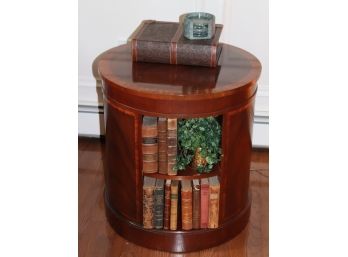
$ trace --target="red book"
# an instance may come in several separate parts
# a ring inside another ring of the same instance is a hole
[[[220,188],[220,184],[217,176],[215,176],[208,179],[209,181],[210,188],[209,189],[209,203],[208,228],[218,228],[219,222],[219,200]]]
[[[165,192],[164,215],[164,226],[163,228],[168,230],[170,227],[170,220],[171,202],[171,197],[170,199],[171,191],[171,180],[166,180],[165,187]]]
[[[192,188],[191,181],[189,180],[185,180],[181,181],[181,201],[182,221],[182,230],[191,230],[192,228]]]
[[[201,217],[200,228],[207,228],[208,226],[208,216],[209,192],[209,182],[207,178],[203,178],[205,179],[201,179],[201,184],[200,188],[201,192]]]

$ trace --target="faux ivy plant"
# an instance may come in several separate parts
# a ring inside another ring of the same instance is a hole
[[[215,164],[220,161],[221,153],[220,143],[221,139],[221,127],[215,117],[207,117],[205,118],[198,118],[179,120],[178,125],[178,143],[179,151],[177,156],[177,160],[175,168],[177,170],[183,170],[197,157],[197,153],[202,161],[197,161],[195,167],[199,173],[209,173]]]

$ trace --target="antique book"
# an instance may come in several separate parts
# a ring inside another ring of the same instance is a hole
[[[167,174],[167,119],[164,117],[159,117],[158,120],[158,155],[159,153],[158,165],[159,173],[166,174]]]
[[[200,192],[201,190],[201,213],[200,228],[207,228],[208,226],[208,220],[209,194],[209,182],[207,178],[203,178],[205,179],[201,179]]]
[[[192,202],[193,202],[192,206],[193,211],[192,209],[193,214],[192,217],[192,221],[193,229],[199,229],[200,227],[200,214],[201,210],[200,207],[200,186],[199,179],[194,179],[193,182],[193,191],[192,198],[193,196]]]
[[[223,26],[219,24],[215,24],[215,33],[213,39],[190,40],[184,37],[183,33],[184,29],[182,23],[148,20],[144,20],[140,25],[131,35],[132,58],[134,62],[150,62],[159,63],[178,64],[204,66],[213,67],[217,66],[219,57],[223,46],[219,43],[219,40]]]
[[[143,227],[147,229],[151,229],[154,228],[154,194],[156,179],[154,178],[144,176],[143,189]]]
[[[164,204],[164,180],[162,179],[157,179],[156,181],[154,193],[154,225],[155,229],[162,229],[163,227]]]
[[[142,132],[142,137],[147,138],[157,138],[158,134],[158,130],[157,117],[145,116],[143,117]]]
[[[177,119],[175,118],[168,118],[167,121],[167,174],[170,175],[175,175],[178,173],[177,172],[174,168],[176,163],[177,151]]]
[[[209,178],[209,204],[208,208],[209,212],[208,219],[208,228],[216,228],[218,227],[219,217],[219,201],[220,189],[220,185],[217,175],[213,177]]]
[[[192,189],[191,180],[184,180],[182,181],[181,182],[181,204],[182,224],[182,229],[185,230],[191,230],[193,226],[192,221],[193,217],[191,216],[193,215],[192,210]]]
[[[163,228],[168,230],[170,227],[170,215],[171,211],[170,207],[171,201],[171,180],[166,180],[165,187],[164,192],[165,190],[164,208],[164,221]]]
[[[170,197],[171,201],[170,206],[170,230],[177,230],[177,226],[178,210],[178,182],[177,180],[173,180],[171,183],[171,192]]]
[[[144,116],[143,118],[142,129],[142,145],[143,173],[154,173],[158,172],[158,130],[157,117]]]

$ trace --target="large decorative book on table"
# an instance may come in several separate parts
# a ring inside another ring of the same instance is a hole
[[[193,65],[213,67],[217,66],[219,57],[221,53],[222,46],[219,42],[220,35],[222,31],[223,26],[219,24],[216,25],[214,37],[212,39],[190,40],[184,37],[184,28],[182,23],[174,22],[169,22],[149,20],[144,20],[131,36],[132,46],[132,57],[134,62],[148,62],[161,63],[178,64]]]
[[[252,131],[255,97],[257,89],[257,83],[261,70],[260,62],[251,54],[239,48],[223,44],[217,67],[213,68],[153,63],[146,64],[134,63],[132,59],[132,45],[128,44],[113,48],[100,55],[96,61],[103,86],[106,128],[105,141],[105,207],[107,219],[114,230],[127,240],[148,248],[164,251],[177,252],[188,252],[216,246],[238,235],[246,226],[249,219],[251,203],[249,188],[249,172],[252,147]],[[198,173],[191,164],[185,170],[177,170],[176,166],[181,145],[177,138],[179,120],[214,116],[221,127],[221,157],[210,172]],[[199,77],[210,77],[209,82],[204,82]],[[170,78],[165,77],[170,74]]]

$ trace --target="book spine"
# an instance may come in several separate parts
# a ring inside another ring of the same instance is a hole
[[[148,187],[143,189],[143,227],[147,229],[152,229],[154,226],[154,188],[148,188]]]
[[[200,214],[201,210],[200,205],[200,187],[199,185],[193,187],[193,219],[193,229],[199,229],[200,227]]]
[[[131,41],[132,55],[132,60],[133,62],[137,62],[137,47],[138,49],[137,43],[137,39],[141,34],[147,26],[149,24],[155,21],[153,20],[144,20],[138,27],[131,35],[130,37]]]
[[[170,227],[170,219],[171,207],[170,209],[171,203],[171,188],[170,183],[166,183],[165,186],[165,198],[164,215],[164,224],[163,228],[168,230]]]
[[[167,121],[167,174],[170,175],[177,175],[177,171],[174,168],[176,164],[177,150],[177,119],[175,118],[168,118]]]
[[[164,195],[163,180],[161,180],[157,179],[156,183],[156,187],[154,193],[154,225],[155,229],[162,229],[163,227],[163,220],[164,200]]]
[[[183,43],[177,45],[177,64],[185,65],[202,66],[210,67],[214,67],[212,61],[212,56],[216,51],[216,46],[208,45],[195,45],[194,48],[196,51],[202,53],[202,55],[192,55],[192,49],[191,45],[187,44],[181,44]]]
[[[160,39],[153,40],[145,39],[141,36],[144,32],[151,27],[151,23],[158,23],[155,21],[146,21],[141,24],[132,35],[131,48],[132,46],[132,58],[133,62],[147,62],[160,63],[177,64],[192,65],[214,67],[218,66],[219,52],[218,45],[223,26],[219,24],[216,24],[214,36],[212,39],[206,40],[200,44],[194,44],[184,38],[183,33],[184,29],[182,23],[178,24],[176,31],[171,31],[172,35],[171,39],[165,37]],[[165,29],[167,34],[169,28],[163,27]]]
[[[215,31],[213,39],[204,40],[199,43],[192,43],[188,40],[184,38],[184,27],[182,23],[178,23],[158,22],[151,20],[143,21],[133,33],[131,37],[132,58],[133,62],[147,62],[162,63],[179,64],[205,66],[216,67],[218,63],[218,58],[217,47],[223,26],[219,24],[215,24]],[[156,38],[152,39],[144,35],[145,31],[153,30],[153,26],[157,26]],[[165,30],[165,33],[164,33],[160,30]]]
[[[143,173],[154,173],[158,172],[158,131],[157,118],[153,117],[144,116],[143,120],[142,129],[142,139],[143,169]]]
[[[159,157],[158,161],[159,163],[158,165],[159,173],[163,174],[167,174],[167,119],[162,117],[159,117],[158,122],[158,151]]]
[[[201,183],[201,215],[200,228],[204,228],[203,229],[208,227],[208,215],[209,191],[209,184],[207,183]],[[202,181],[204,180],[203,178]]]
[[[211,39],[209,44],[197,44],[193,45],[184,41],[179,41],[176,46],[176,63],[179,64],[199,66],[217,67],[218,61],[221,49],[221,44],[219,47],[218,44],[223,25],[216,24],[214,37]]]
[[[216,67],[219,59],[218,50],[216,45],[194,45],[185,43],[146,41],[137,40],[133,40],[132,43],[133,61],[138,62],[147,62],[154,63],[173,64],[188,65],[210,67]],[[196,54],[198,53],[204,53],[202,54]]]
[[[209,205],[208,209],[209,211],[208,224],[208,228],[218,228],[219,214],[219,200],[220,186],[219,184],[217,185],[213,185],[215,186],[210,185],[209,190]]]
[[[178,207],[178,181],[173,181],[171,185],[171,192],[170,199],[171,197],[170,216],[170,230],[177,230],[177,225]]]
[[[186,187],[183,186],[181,192],[181,197],[182,225],[182,229],[185,230],[191,230],[192,228],[192,186]]]
[[[170,49],[171,46],[169,42],[149,41],[137,40],[135,44],[136,46],[136,51],[137,55],[136,60],[138,62],[143,62],[160,63],[169,64],[170,62],[170,54],[171,56]]]

